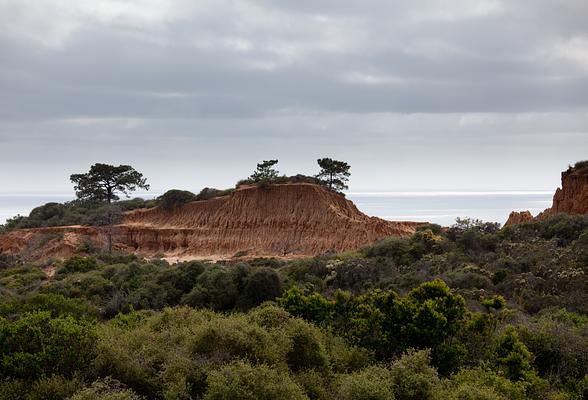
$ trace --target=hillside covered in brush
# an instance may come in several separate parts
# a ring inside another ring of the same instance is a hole
[[[588,289],[585,277],[588,272],[588,217],[560,215],[543,221],[535,221],[500,229],[497,224],[464,220],[445,230],[435,225],[421,226],[411,237],[387,238],[357,251],[293,260],[266,258],[214,263],[193,261],[171,264],[160,258],[140,258],[133,254],[93,252],[89,249],[69,259],[30,263],[4,253],[0,263],[0,335],[2,339],[0,399],[26,398],[121,399],[377,399],[424,400],[459,399],[584,399],[588,393]]]

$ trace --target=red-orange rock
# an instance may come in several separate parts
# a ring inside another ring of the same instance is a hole
[[[588,161],[577,162],[573,167],[571,165],[566,171],[562,172],[561,177],[562,187],[557,189],[553,197],[553,201],[552,206],[535,217],[538,220],[543,220],[559,213],[574,214],[588,214]],[[512,212],[509,217],[505,225],[511,225],[523,222],[529,221],[530,214],[528,211],[523,213]]]
[[[189,203],[170,210],[155,208],[137,210],[126,213],[123,223],[109,229],[115,249],[135,252],[147,256],[161,253],[170,258],[230,258],[238,254],[250,257],[267,256],[290,257],[309,256],[331,251],[342,251],[353,250],[388,236],[409,236],[423,223],[411,222],[393,222],[368,216],[360,212],[352,202],[320,186],[306,183],[273,184],[266,188],[251,186],[241,187],[228,196]],[[66,257],[74,253],[79,245],[88,240],[102,249],[106,246],[108,230],[103,228],[73,226],[52,228],[17,230],[0,236],[0,251],[11,253],[28,252],[33,257]],[[35,241],[46,241],[41,246],[34,246]]]
[[[562,187],[557,189],[554,195],[552,206],[537,216],[538,219],[544,219],[548,217],[559,213],[576,214],[588,214],[588,162],[578,162],[574,167],[569,168],[561,174]]]
[[[508,219],[505,224],[505,226],[509,226],[511,225],[518,224],[531,221],[533,220],[533,217],[530,211],[522,211],[520,212],[514,211],[509,214],[509,215]]]

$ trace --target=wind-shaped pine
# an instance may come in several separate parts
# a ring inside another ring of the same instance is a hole
[[[268,183],[274,181],[278,176],[278,171],[273,168],[278,162],[277,158],[276,160],[265,160],[262,162],[257,164],[257,167],[253,174],[250,177],[250,179],[257,183]]]
[[[321,183],[329,188],[329,189],[339,193],[348,188],[347,184],[350,174],[349,170],[351,166],[345,162],[331,159],[332,158],[323,158],[317,160],[318,164],[322,169],[316,177]]]

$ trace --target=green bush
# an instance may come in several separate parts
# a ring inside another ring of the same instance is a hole
[[[480,366],[472,369],[465,369],[457,373],[444,383],[444,388],[443,392],[446,393],[449,399],[475,399],[480,398],[512,400],[523,400],[527,398],[525,391],[526,385],[520,382],[513,382],[501,375],[500,375],[484,366]]]
[[[541,376],[549,377],[552,381],[564,386],[569,386],[573,387],[588,374],[588,334],[586,317],[562,310],[548,310],[533,318],[525,325],[517,328],[518,334],[528,349],[534,356],[533,364]]]
[[[350,374],[344,375],[340,375],[337,381],[338,395],[337,399],[346,400],[395,400],[392,375],[390,370],[379,366],[372,366],[363,370]]]
[[[411,244],[406,240],[401,238],[391,237],[380,241],[371,246],[365,248],[363,251],[367,257],[384,257],[392,259],[397,265],[407,265],[412,264],[415,260],[411,251]]]
[[[86,370],[95,354],[96,340],[95,327],[93,323],[83,320],[77,320],[70,316],[52,318],[50,312],[40,311],[25,314],[15,321],[10,321],[0,318],[0,354],[1,358],[0,371],[2,376],[32,380],[43,375],[58,374],[66,376],[71,376],[78,371]]]
[[[288,374],[264,365],[253,366],[243,361],[239,361],[225,366],[209,375],[207,392],[203,398],[205,400],[256,400],[260,399],[269,400],[302,400],[308,398],[300,387],[292,379]]]
[[[140,400],[143,398],[131,390],[126,388],[118,381],[107,378],[103,380],[94,382],[90,387],[79,391],[69,399],[71,400]]]
[[[87,272],[97,268],[98,264],[96,259],[93,257],[86,257],[74,256],[65,260],[58,272],[58,274],[66,274],[78,272]]]
[[[25,398],[28,400],[60,400],[68,398],[83,387],[83,382],[80,378],[74,376],[71,380],[58,375],[54,375],[49,377],[43,377],[31,384],[28,389],[28,393]]]
[[[315,293],[308,296],[304,295],[304,292],[299,287],[293,287],[286,292],[278,299],[278,304],[291,314],[297,316],[301,317],[307,320],[318,323],[330,321],[333,317],[334,313],[334,303]]]
[[[187,203],[197,200],[197,196],[193,193],[189,191],[174,189],[169,190],[157,198],[157,203],[160,207],[164,209],[169,210],[173,209]]]
[[[430,350],[425,350],[415,351],[410,349],[398,360],[394,362],[391,370],[391,374],[394,394],[397,400],[422,400],[435,399],[435,395],[439,384],[439,379],[436,370],[430,364]]]
[[[23,294],[36,289],[46,277],[45,273],[40,268],[30,265],[25,265],[25,266],[8,269],[0,271],[0,287],[13,291],[16,293]]]
[[[8,301],[0,302],[0,316],[7,316],[16,315],[27,312],[36,311],[50,311],[53,318],[60,316],[70,315],[77,318],[90,317],[95,317],[99,314],[95,308],[80,300],[68,298],[58,294],[46,294],[42,293]]]
[[[239,292],[238,287],[230,270],[222,267],[211,267],[198,276],[196,283],[190,292],[182,298],[182,303],[197,308],[208,308],[219,311],[225,311],[232,310],[237,303]]]
[[[289,369],[295,372],[314,369],[320,371],[326,371],[329,365],[329,360],[318,332],[307,324],[301,323],[297,323],[288,330],[288,336],[292,342],[292,346],[286,356]]]
[[[0,225],[0,231],[5,231],[15,229],[46,227],[74,225],[91,225],[101,212],[100,209],[104,207],[105,203],[78,199],[70,202],[62,203],[51,202],[35,208],[30,212],[29,216],[21,216],[19,215],[8,220],[4,225]],[[146,201],[139,198],[129,200],[119,201],[114,204],[123,211],[127,211],[139,208],[148,207],[152,205],[152,201]]]
[[[8,380],[0,381],[0,400],[62,400],[68,398],[83,387],[83,382],[78,376],[71,379],[67,379],[58,375],[54,375],[49,377],[43,377],[33,382],[21,380]]]
[[[200,201],[201,200],[207,200],[219,197],[226,196],[230,194],[234,191],[234,189],[230,189],[220,190],[218,189],[205,187],[196,196],[196,200]]]
[[[277,272],[270,268],[266,267],[256,269],[247,276],[241,296],[241,304],[247,308],[253,307],[259,305],[265,301],[274,300],[282,293],[282,286],[280,278]]]
[[[521,381],[530,380],[536,375],[532,365],[533,355],[528,350],[524,343],[521,341],[517,332],[514,327],[508,327],[502,335],[498,338],[494,348],[488,357],[490,361],[504,376],[513,381]]]

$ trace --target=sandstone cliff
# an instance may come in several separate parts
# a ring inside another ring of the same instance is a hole
[[[526,222],[534,220],[533,216],[530,211],[522,211],[520,212],[514,211],[509,214],[509,215],[508,219],[505,224],[505,226],[506,226],[523,223]]]
[[[577,162],[573,167],[571,166],[561,174],[561,188],[557,188],[553,198],[552,206],[535,217],[535,219],[542,220],[559,213],[574,214],[588,214],[588,161]],[[523,212],[511,212],[505,226],[529,221],[534,219],[529,211]]]
[[[352,202],[319,186],[305,183],[271,185],[268,189],[251,186],[241,187],[230,195],[203,201],[192,202],[169,210],[154,208],[137,210],[126,213],[122,224],[109,228],[79,227],[81,226],[19,230],[0,236],[0,251],[11,253],[25,253],[34,258],[51,256],[64,257],[72,254],[84,243],[104,248],[110,234],[115,249],[135,252],[147,256],[161,253],[170,258],[230,258],[236,256],[254,257],[265,256],[290,257],[315,255],[329,251],[342,251],[353,250],[387,236],[410,236],[421,223],[409,222],[393,222],[367,216],[359,211]]]
[[[537,216],[540,220],[559,213],[576,214],[588,214],[588,162],[578,162],[574,167],[569,168],[561,174],[562,187],[556,190],[553,199],[553,205]]]

